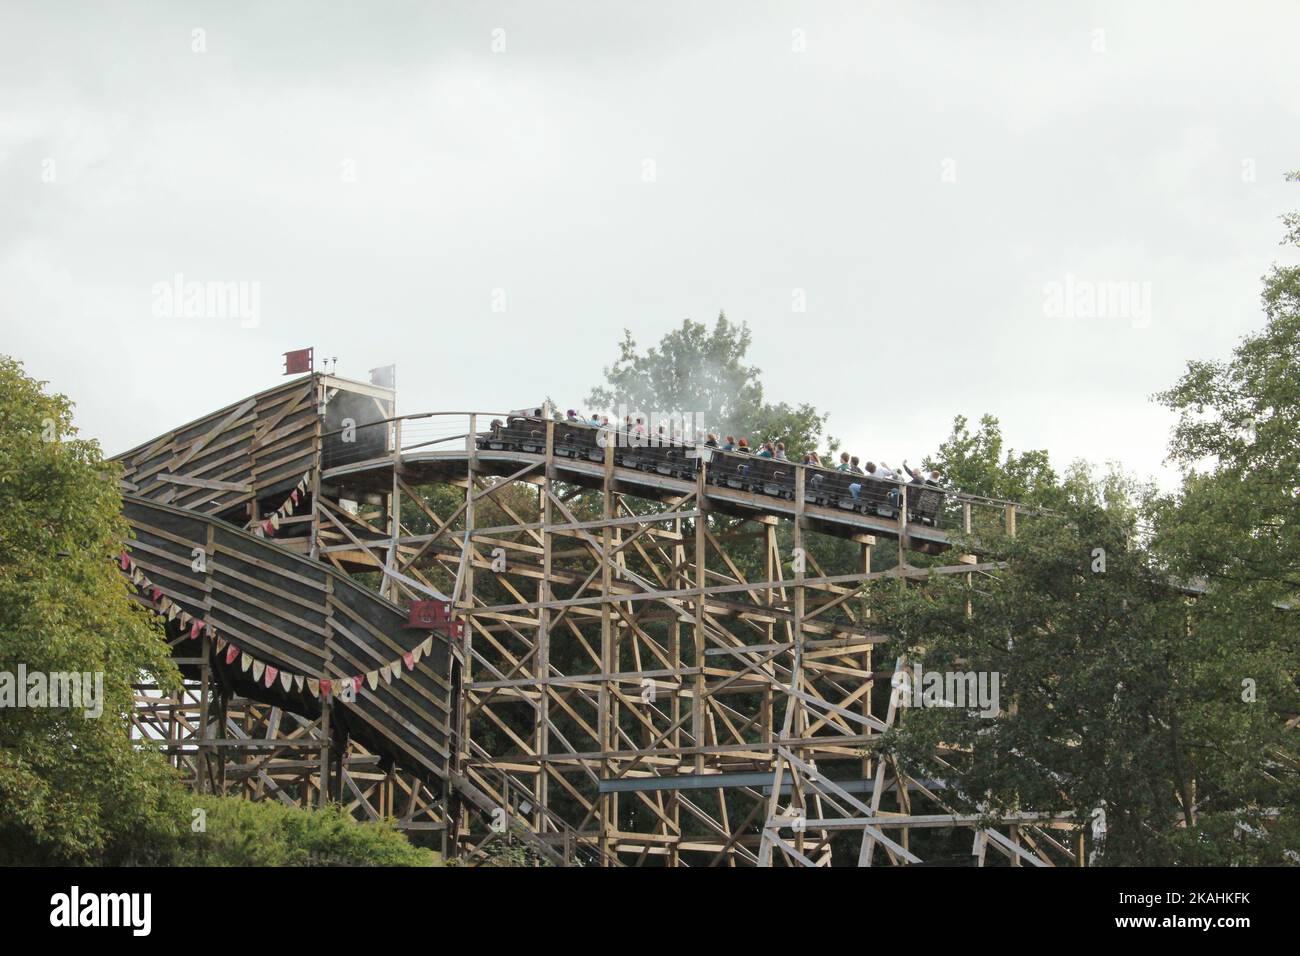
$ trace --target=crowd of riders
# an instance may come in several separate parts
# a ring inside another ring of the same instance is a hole
[[[848,488],[855,499],[859,497],[865,482],[878,481],[892,485],[889,495],[891,501],[897,502],[898,495],[897,484],[905,484],[943,488],[939,469],[924,470],[912,467],[904,459],[900,473],[883,461],[865,461],[847,452],[841,452],[834,470],[860,477],[862,481],[852,481]],[[755,451],[746,437],[700,432],[693,438],[695,444],[734,454],[751,454],[758,458],[789,461],[785,444],[779,441],[763,441]],[[569,409],[562,418],[557,414],[557,420],[594,427],[602,430],[622,432],[628,440],[637,443],[647,442],[651,438],[643,417],[628,414],[620,426],[613,424],[607,415],[595,414],[585,416],[575,409]],[[657,444],[686,444],[690,442],[677,431],[659,424],[654,437]],[[831,468],[832,456],[824,458],[813,450],[802,455],[799,464],[819,468]],[[538,408],[539,417],[543,410]]]

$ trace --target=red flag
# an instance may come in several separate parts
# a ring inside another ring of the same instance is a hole
[[[163,595],[161,589],[155,586],[151,592],[151,602],[157,604]]]
[[[274,681],[278,673],[277,669],[268,664],[265,669],[265,674],[264,678],[265,686],[269,688]]]
[[[121,569],[124,571],[128,570],[130,566],[130,559],[126,551],[122,550],[119,560]]]
[[[284,374],[298,374],[312,372],[314,367],[312,347],[283,353],[285,360]]]
[[[228,646],[226,657],[226,663],[229,665],[234,663],[240,652],[239,648],[232,644]]]
[[[412,671],[415,665],[413,653],[412,652],[408,652],[403,655],[403,661],[405,664],[408,671]]]
[[[296,488],[291,493],[290,498],[296,505],[299,501],[299,494]]]
[[[354,694],[359,692],[364,678],[362,675],[357,675],[352,678],[353,684]]]
[[[274,527],[269,518],[262,523],[262,527],[264,531],[268,536],[273,535],[274,531]]]
[[[196,620],[191,623],[189,638],[191,640],[196,639],[201,635],[203,624],[201,621]]]
[[[329,696],[331,689],[331,681],[327,679],[322,679],[320,682],[320,688],[322,695]]]

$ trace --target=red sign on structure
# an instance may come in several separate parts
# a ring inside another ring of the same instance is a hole
[[[408,628],[421,629],[432,629],[447,626],[450,619],[450,603],[443,601],[414,601],[409,610]]]
[[[285,365],[284,375],[293,374],[309,373],[314,370],[314,361],[313,348],[307,348],[284,353]]]

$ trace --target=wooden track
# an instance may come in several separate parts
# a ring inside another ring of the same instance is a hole
[[[541,468],[546,462],[545,456],[517,451],[456,450],[404,452],[396,462],[391,455],[330,468],[327,461],[321,480],[351,492],[389,488],[395,470],[410,484],[438,483],[465,474],[471,463],[478,472],[506,477],[528,467]],[[950,533],[942,528],[916,524],[903,525],[893,519],[823,506],[806,505],[802,511],[808,528],[841,537],[852,538],[868,535],[895,540],[905,534],[909,548],[925,553],[940,553],[950,546]],[[787,499],[708,484],[705,497],[714,511],[739,517],[769,517],[793,519],[796,509],[794,502]],[[677,500],[695,491],[696,483],[615,465],[612,474],[613,491],[653,500]],[[553,463],[554,476],[566,482],[588,488],[602,488],[606,469],[598,463],[558,457]]]

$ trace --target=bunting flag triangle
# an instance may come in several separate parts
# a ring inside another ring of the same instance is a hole
[[[289,692],[293,684],[293,675],[285,671],[281,671],[279,677],[282,688],[286,693]]]
[[[129,570],[131,565],[131,560],[126,550],[123,550],[120,554],[119,559],[119,563],[122,570],[125,571]]]
[[[299,492],[296,488],[292,493],[291,491],[290,500],[296,505],[300,499]]]
[[[169,601],[166,610],[166,616],[168,620],[174,620],[180,615],[180,608],[174,603]]]
[[[228,646],[226,654],[226,664],[231,666],[240,654],[240,649],[232,644]]]
[[[224,638],[218,637],[216,641],[216,651],[219,656],[227,644]],[[196,626],[192,630],[192,636],[197,636],[201,628],[201,622],[195,622]]]
[[[373,670],[365,675],[366,682],[370,688],[372,690],[376,689],[379,681],[379,674],[378,670]]]
[[[240,660],[242,671],[248,671],[255,661],[250,654],[243,653]]]
[[[261,527],[265,534],[269,536],[275,530],[271,520],[268,519],[262,522]]]
[[[331,692],[331,681],[328,679],[323,679],[319,681],[319,689],[322,695],[328,697]]]
[[[182,610],[179,615],[179,621],[180,625],[183,630],[188,630],[191,618],[191,616],[187,611]]]
[[[254,682],[260,682],[266,666],[265,662],[254,659],[252,663],[252,671]]]
[[[303,690],[304,682],[304,677],[300,674],[293,675],[293,679],[296,691],[300,692]]]
[[[413,670],[415,665],[413,654],[410,651],[404,654],[402,659],[405,664],[408,671]]]
[[[431,652],[433,639],[432,635],[412,650],[414,662],[418,664],[422,657]]]
[[[130,581],[138,586],[142,585],[145,579],[144,573],[137,567],[132,570]]]
[[[354,695],[360,692],[363,681],[362,675],[355,675],[352,679]]]
[[[320,695],[323,681],[312,678],[308,678],[305,682],[309,691],[314,698],[318,698]]]
[[[278,669],[268,664],[265,667],[265,686],[269,688],[272,686],[278,673]]]
[[[160,588],[154,586],[151,590],[150,594],[152,603],[157,604],[163,596],[163,593]]]

